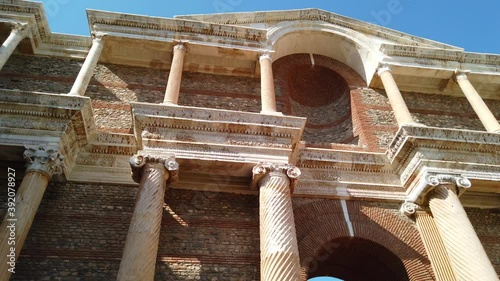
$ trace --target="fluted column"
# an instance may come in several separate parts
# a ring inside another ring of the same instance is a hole
[[[28,24],[15,23],[13,27],[10,34],[0,48],[0,68],[1,70],[9,58],[16,48],[20,41],[28,35]]]
[[[260,189],[259,203],[260,225],[261,281],[281,281],[285,280],[290,281],[300,280],[300,266],[298,249],[291,197],[294,182],[300,174],[300,169],[289,165],[274,164],[270,165],[260,164],[253,168],[254,178],[254,182]]]
[[[467,188],[471,186],[470,181],[462,177],[447,177],[452,179],[450,184],[443,184],[442,180],[429,195],[429,207],[432,213],[437,228],[447,251],[456,280],[460,281],[481,280],[498,280],[497,275],[482,245],[475,232],[457,195],[457,191],[462,188]]]
[[[62,172],[63,158],[56,149],[41,146],[37,147],[29,146],[24,153],[24,157],[28,163],[26,171],[15,198],[15,206],[10,206],[1,226],[0,231],[0,280],[3,281],[9,280],[12,271],[9,271],[15,264],[20,253],[44,194],[49,181],[53,174],[57,174]],[[16,233],[12,241],[10,238],[12,233]],[[11,262],[14,258],[14,263]]]
[[[187,50],[185,44],[181,43],[175,45],[173,49],[173,57],[168,79],[167,86],[163,103],[177,105],[179,97],[184,61],[184,57]]]
[[[272,59],[269,53],[265,53],[260,55],[259,62],[260,62],[261,84],[261,104],[262,108],[261,113],[268,114],[280,114],[277,112],[276,105],[275,90],[273,74],[272,67]]]
[[[381,79],[388,98],[399,127],[406,124],[416,124],[412,118],[407,106],[397,85],[388,66],[383,66],[378,69],[377,72]]]
[[[436,276],[436,281],[456,281],[455,275],[451,266],[450,259],[445,246],[432,216],[432,215],[424,211],[416,212],[416,220],[418,227],[420,233],[432,267]]]
[[[105,33],[92,33],[92,45],[73,85],[70,91],[69,95],[75,95],[84,96],[87,88],[92,77],[93,73],[98,61],[102,51],[104,42],[103,43]]]
[[[173,158],[153,158],[138,155],[131,158],[130,163],[133,173],[133,178],[136,182],[140,182],[138,193],[124,248],[117,278],[120,281],[149,281],[154,279],[155,269],[159,240],[165,191],[167,180],[171,181],[177,178],[178,165]]]
[[[459,85],[470,104],[482,123],[485,128],[488,132],[500,133],[500,125],[496,118],[492,113],[476,90],[468,79],[467,74],[460,71],[455,77],[456,81]]]

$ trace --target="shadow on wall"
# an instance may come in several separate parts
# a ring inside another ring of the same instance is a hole
[[[358,144],[358,137],[354,135],[351,109],[350,88],[344,73],[339,73],[338,69],[347,72],[348,67],[340,62],[322,55],[294,54],[279,58],[273,65],[275,76],[278,99],[282,99],[286,105],[283,113],[307,118],[303,139],[308,145],[319,145],[332,143],[353,144]]]
[[[346,201],[352,228],[352,238],[344,216],[344,212],[339,200],[314,200],[298,206],[294,210],[303,280],[318,276],[334,276],[351,280],[415,280],[425,276],[433,279],[433,273],[418,231],[410,220],[397,213],[397,206],[390,205],[382,207],[376,204],[353,201]],[[366,267],[370,271],[381,274],[379,279],[362,279],[368,276],[372,278],[376,277],[361,270]],[[360,269],[351,273],[359,277],[345,278],[343,274],[349,276],[351,268]],[[328,272],[329,268],[334,268],[336,272]]]

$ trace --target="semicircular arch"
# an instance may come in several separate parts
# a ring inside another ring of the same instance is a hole
[[[273,60],[292,54],[303,53],[308,53],[322,55],[335,59],[345,64],[357,72],[368,85],[383,55],[379,50],[381,43],[377,41],[373,40],[359,32],[324,22],[298,21],[292,22],[284,22],[269,30],[268,37],[269,47],[275,52],[272,54]]]

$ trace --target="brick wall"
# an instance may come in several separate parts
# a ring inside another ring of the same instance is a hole
[[[488,210],[489,209],[466,208],[466,212],[482,244],[496,271],[500,277],[500,208]]]
[[[137,188],[136,187],[67,183],[49,185],[26,241],[16,268],[17,272],[11,280],[115,280],[125,240],[132,213]],[[259,280],[259,241],[258,200],[256,196],[169,189],[163,219],[155,280]],[[6,207],[2,205],[2,218],[5,213]],[[0,198],[1,202],[6,202],[5,198]]]
[[[355,237],[371,241],[383,246],[397,256],[402,262],[410,280],[434,280],[434,275],[418,230],[414,222],[398,212],[398,204],[355,201],[346,201],[347,208]],[[302,280],[306,280],[308,276],[314,275],[315,263],[326,260],[325,254],[318,257],[318,253],[329,249],[327,245],[332,241],[339,238],[350,236],[341,205],[340,200],[294,198],[293,202],[302,273]]]
[[[132,122],[129,102],[138,102],[161,103],[163,100],[168,78],[168,70],[108,64],[98,64],[85,95],[91,98],[98,130],[103,131],[122,133],[132,133]],[[180,105],[225,109],[252,112],[260,112],[260,78],[238,77],[198,73],[184,72],[179,100]],[[69,92],[81,66],[82,61],[69,59],[35,56],[13,55],[0,73],[0,88],[65,94]]]
[[[395,118],[384,90],[364,88],[351,91],[351,103],[352,103],[355,126],[358,128],[360,137],[360,144],[364,145],[373,150],[383,150],[387,147],[394,136],[398,128]],[[415,121],[426,126],[461,129],[485,131],[479,119],[466,99],[467,98],[427,94],[402,92],[403,96],[412,115]],[[484,100],[492,112],[500,119],[500,101],[496,100]]]

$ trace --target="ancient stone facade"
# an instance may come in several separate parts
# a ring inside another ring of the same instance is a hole
[[[468,53],[456,47],[420,38],[316,9],[213,15],[180,16],[170,19],[88,10],[91,37],[50,33],[42,4],[28,1],[8,1],[0,4],[0,151],[4,191],[0,195],[0,280],[305,280],[323,275],[349,280],[497,280],[500,269],[500,164],[498,154],[500,147],[500,76],[498,55]]]

